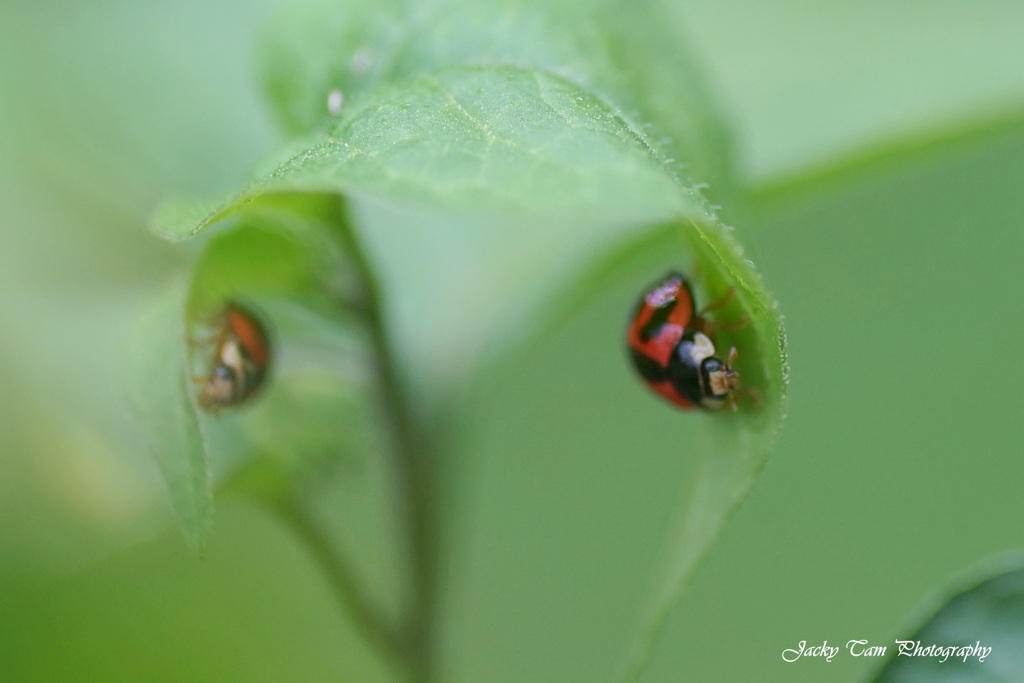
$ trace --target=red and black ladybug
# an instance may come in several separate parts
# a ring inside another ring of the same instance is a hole
[[[218,317],[217,330],[210,341],[215,347],[213,362],[208,377],[196,379],[204,384],[197,402],[203,409],[215,414],[222,408],[238,405],[256,393],[260,388],[266,375],[270,360],[270,345],[266,329],[253,312],[236,303],[228,303]]]
[[[695,308],[695,299],[689,283],[681,273],[672,271],[646,292],[639,301],[628,328],[627,341],[631,358],[638,373],[651,389],[681,408],[699,407],[716,411],[727,405],[736,408],[733,393],[739,383],[739,375],[732,367],[738,354],[734,346],[724,362],[717,356],[712,334],[713,326]],[[731,296],[710,306],[705,311],[723,306]]]

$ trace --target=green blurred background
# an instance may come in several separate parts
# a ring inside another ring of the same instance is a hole
[[[353,634],[312,562],[278,522],[250,503],[223,497],[207,557],[195,559],[172,528],[154,467],[137,451],[119,399],[125,339],[150,296],[186,262],[188,248],[169,248],[145,233],[145,219],[159,199],[177,192],[227,192],[279,142],[257,93],[251,59],[257,35],[280,2],[4,2],[0,7],[0,570],[0,681],[318,681],[387,679],[389,672]],[[1019,265],[1024,249],[1024,126],[997,126],[967,140],[868,167],[736,227],[785,312],[793,366],[790,417],[775,457],[672,616],[644,680],[856,681],[873,664],[849,658],[784,664],[779,653],[802,640],[891,642],[923,599],[971,564],[1023,543],[1021,386]],[[629,633],[672,511],[690,433],[675,415],[638,390],[622,359],[619,328],[638,287],[678,253],[671,242],[624,261],[590,307],[474,385],[470,420],[460,438],[456,535],[445,573],[445,679],[467,681],[604,681]],[[1000,113],[1024,103],[1024,5],[1018,1],[821,3],[700,0],[677,7],[735,126],[737,163],[754,186],[886,141]],[[339,499],[360,482],[358,470],[336,486]]]

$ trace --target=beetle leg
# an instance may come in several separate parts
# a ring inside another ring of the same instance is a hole
[[[200,338],[194,338],[190,337],[186,339],[186,342],[190,348],[202,348],[218,344],[224,340],[225,336],[224,331],[220,330],[206,337]]]
[[[729,305],[736,296],[736,289],[731,287],[725,295],[705,306],[695,317],[695,323],[699,330],[710,336],[718,331],[733,332],[740,330],[750,322],[750,317],[746,316],[736,322],[729,322],[717,320],[710,320],[706,317],[707,313],[722,309]]]
[[[749,324],[751,320],[749,316],[745,316],[737,321],[732,322],[716,321],[711,323],[714,330],[722,330],[728,332],[734,332],[744,328]]]
[[[727,293],[718,299],[710,303],[701,309],[700,314],[702,316],[709,312],[721,309],[728,305],[736,297],[736,291],[734,287],[729,289]]]
[[[709,320],[701,316],[697,316],[699,330],[710,336],[714,335],[716,331],[735,332],[743,328],[750,323],[750,317],[746,316],[734,322],[730,322],[715,320]]]
[[[755,410],[760,410],[764,404],[763,398],[757,389],[744,387],[734,390],[730,395],[730,400],[734,411],[737,409],[737,399],[745,399],[749,400],[753,403]]]

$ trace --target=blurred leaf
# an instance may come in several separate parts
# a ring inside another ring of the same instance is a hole
[[[316,221],[325,208],[319,203],[324,197],[313,195],[284,195],[266,199],[257,208],[249,207],[243,221],[227,230],[218,231],[204,245],[203,252],[194,269],[188,303],[190,320],[198,321],[217,313],[225,301],[239,296],[300,299],[308,306],[328,316],[346,315],[337,301],[346,299],[353,285],[343,250],[329,232],[320,228]]]
[[[1024,107],[995,111],[984,117],[975,117],[946,127],[923,130],[864,149],[838,161],[816,167],[788,176],[779,177],[753,190],[750,197],[751,209],[762,214],[772,214],[791,209],[795,206],[820,201],[831,194],[838,194],[857,184],[903,170],[910,165],[939,159],[948,154],[969,149],[988,140],[1024,127]]]
[[[202,337],[204,322],[214,318],[226,301],[242,301],[260,315],[271,338],[271,365],[262,390],[242,405],[215,415],[201,414],[216,482],[222,481],[254,460],[268,460],[278,472],[280,486],[287,486],[311,468],[318,469],[343,456],[364,452],[367,426],[365,361],[360,318],[342,305],[348,289],[344,255],[328,233],[309,220],[322,210],[315,196],[296,195],[265,203],[259,212],[250,211],[245,222],[213,236],[206,244],[193,275],[187,316]],[[201,377],[209,371],[213,345],[201,345],[192,349],[191,365]]]
[[[859,149],[948,125],[969,117],[986,117],[988,112],[1019,104],[1024,85],[1019,36],[1024,32],[1024,5],[1016,0],[979,0],[975,4],[905,0],[901,2],[820,2],[816,0],[784,0],[767,4],[742,0],[697,0],[670,3],[676,15],[696,30],[693,36],[720,92],[730,105],[730,117],[743,143],[743,169],[759,183],[857,154]]]
[[[131,401],[144,439],[161,469],[179,523],[191,547],[201,548],[213,516],[212,487],[257,458],[272,462],[278,482],[260,491],[272,495],[311,468],[319,468],[343,456],[361,454],[366,445],[365,387],[359,321],[339,303],[346,290],[342,255],[325,230],[310,229],[301,214],[319,210],[315,197],[286,197],[261,207],[264,216],[274,216],[276,222],[258,219],[253,211],[247,221],[209,239],[192,275],[189,292],[155,306],[132,345],[133,363]],[[271,349],[270,371],[259,394],[214,416],[196,408],[192,378],[208,375],[217,344],[191,342],[209,337],[210,325],[226,302],[240,300],[255,310],[269,330]],[[310,372],[316,372],[316,382],[309,381]]]
[[[267,387],[240,410],[226,411],[216,416],[200,415],[207,435],[215,482],[219,483],[238,474],[247,478],[246,468],[251,464],[260,471],[264,481],[249,492],[266,494],[272,499],[311,478],[322,478],[338,465],[362,460],[375,444],[374,422],[369,412],[369,378],[365,370],[366,357],[359,331],[345,321],[332,320],[294,301],[262,299],[259,306],[275,329],[274,363]]]
[[[361,463],[371,448],[371,423],[363,385],[353,385],[350,377],[340,377],[320,370],[302,374],[290,373],[277,377],[272,391],[244,414],[227,414],[216,417],[203,417],[216,481],[271,502],[279,501],[298,485],[324,480],[340,466]]]
[[[183,298],[179,292],[160,301],[144,319],[131,345],[130,352],[132,371],[129,376],[128,395],[142,440],[161,471],[178,524],[190,547],[196,551],[201,549],[210,530],[213,512],[211,469],[188,381],[189,374],[185,351],[188,344],[183,316]]]
[[[1017,556],[985,571],[982,579],[974,578],[969,584],[946,595],[938,608],[910,635],[897,637],[896,641],[911,641],[902,654],[898,642],[889,648],[887,662],[871,681],[875,683],[964,683],[998,681],[1015,681],[1024,679],[1024,651],[1019,647],[1024,635],[1024,557]],[[919,644],[922,649],[931,647],[949,653],[948,659],[941,656],[911,656]],[[982,648],[990,648],[988,655]]]

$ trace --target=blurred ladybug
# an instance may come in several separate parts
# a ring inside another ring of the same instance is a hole
[[[739,383],[739,375],[732,367],[738,352],[733,346],[724,362],[718,357],[712,335],[713,328],[725,326],[711,323],[695,310],[695,300],[690,284],[682,274],[672,271],[645,293],[639,301],[628,328],[627,341],[633,364],[644,382],[654,391],[682,409],[697,407],[716,411],[729,404],[735,410],[734,391]],[[731,292],[725,298],[705,308],[703,312],[723,307],[733,297]]]
[[[215,415],[220,409],[240,404],[258,392],[266,376],[270,358],[269,338],[266,329],[253,312],[236,303],[228,303],[218,317],[217,329],[210,341],[215,347],[212,367],[208,377],[195,379],[203,384],[198,400],[200,407]]]

